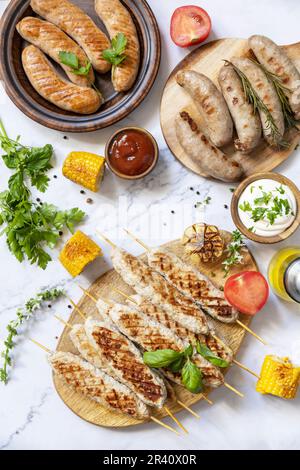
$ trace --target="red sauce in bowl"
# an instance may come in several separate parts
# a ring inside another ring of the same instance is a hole
[[[119,132],[114,138],[108,150],[108,156],[110,165],[119,173],[128,176],[137,176],[143,174],[150,168],[154,161],[156,154],[155,147],[151,138],[145,132],[134,129],[130,129]]]

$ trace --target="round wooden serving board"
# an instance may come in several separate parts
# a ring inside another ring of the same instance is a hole
[[[224,65],[224,60],[230,60],[234,57],[242,57],[250,54],[247,40],[241,39],[228,38],[213,41],[198,48],[186,56],[177,66],[173,71],[168,79],[163,92],[161,103],[160,115],[162,131],[167,144],[174,155],[182,164],[200,176],[208,177],[183,149],[178,141],[175,130],[175,118],[178,112],[185,110],[189,111],[198,124],[201,126],[201,120],[199,113],[190,96],[184,89],[177,84],[175,77],[177,72],[181,70],[194,70],[204,74],[213,80],[218,87],[218,76],[220,68]],[[249,155],[237,154],[232,143],[223,149],[226,154],[232,157],[235,152],[235,159],[241,163],[245,172],[245,177],[257,172],[270,171],[287,159],[294,150],[300,140],[300,133],[293,129],[286,133],[286,138],[292,143],[288,149],[277,151],[268,146],[263,140],[259,146]],[[300,43],[287,46],[283,46],[289,56],[300,71]]]
[[[69,388],[58,376],[54,375],[53,378],[56,389],[59,395],[66,405],[76,414],[87,421],[100,426],[115,427],[122,427],[131,426],[144,423],[133,418],[118,414],[110,411]],[[124,303],[124,298],[111,291],[112,286],[121,290],[130,295],[134,292],[122,279],[116,271],[112,269],[97,279],[88,291],[95,297],[102,296],[106,298]],[[223,324],[214,320],[215,327],[218,333],[223,335],[227,343],[236,354],[243,340],[246,331],[234,323],[234,325]],[[216,285],[223,286],[225,281],[221,261],[218,264],[210,267],[203,265],[199,269],[211,278]],[[179,385],[173,385],[179,399],[187,405],[191,405],[202,399],[197,395],[193,395]],[[250,252],[246,249],[244,255],[244,264],[232,269],[232,274],[244,270],[259,271],[254,259]],[[79,300],[78,307],[87,315],[91,315],[98,319],[97,310],[93,301],[85,295]],[[69,328],[66,326],[58,342],[57,350],[78,353],[69,339]],[[179,256],[188,261],[183,248],[179,241],[175,241],[164,245],[173,251]],[[74,309],[68,322],[73,325],[78,323],[82,323],[82,318]],[[183,408],[171,402],[167,406],[175,413]],[[154,411],[153,416],[160,418],[167,416],[164,411]],[[222,235],[227,243],[231,238],[230,233],[222,231]],[[247,326],[250,322],[250,317],[241,315],[240,318]],[[224,394],[232,393],[224,387]],[[145,255],[141,255],[142,259],[146,260]],[[238,384],[232,384],[238,387]],[[214,274],[212,278],[212,271]]]
[[[136,81],[132,89],[125,93],[116,93],[111,82],[111,71],[103,75],[95,73],[96,79],[95,83],[103,95],[105,102],[96,113],[89,115],[79,115],[60,109],[40,96],[31,85],[24,72],[21,60],[22,51],[28,43],[22,39],[16,30],[16,24],[26,16],[37,16],[30,7],[30,0],[11,0],[1,19],[0,68],[0,77],[4,82],[5,89],[8,95],[20,110],[32,119],[43,125],[60,131],[71,132],[78,132],[93,131],[107,127],[119,121],[131,113],[143,100],[149,92],[156,78],[159,69],[161,53],[161,45],[159,29],[153,12],[145,0],[120,0],[132,15],[137,29],[141,50],[141,59],[139,71]],[[70,0],[85,11],[104,32],[105,28],[94,8],[94,0]],[[64,75],[64,73],[59,65],[53,63],[58,72]]]

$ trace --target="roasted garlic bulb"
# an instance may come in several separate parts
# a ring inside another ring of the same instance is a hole
[[[199,223],[188,227],[185,231],[182,239],[182,243],[185,247],[186,252],[189,254],[194,262],[212,263],[218,260],[222,256],[224,249],[224,242],[217,227],[212,225],[208,225],[203,223]]]

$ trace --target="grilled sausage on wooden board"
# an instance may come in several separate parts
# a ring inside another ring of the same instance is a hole
[[[43,53],[36,47],[31,45],[24,49],[22,55],[22,63],[26,74],[30,82],[37,92],[45,99],[51,102],[62,109],[76,113],[83,114],[90,114],[97,111],[101,104],[101,99],[97,92],[91,88],[78,86],[64,79],[59,75]]]
[[[110,47],[110,42],[106,35],[101,31],[87,14],[78,7],[67,0],[31,0],[31,8],[39,15],[60,28],[76,41],[83,49],[89,58],[95,70],[101,73],[107,73],[110,69],[110,64],[102,58],[102,52],[106,49]]]
[[[218,79],[224,97],[226,101],[236,128],[238,139],[236,139],[234,143],[237,150],[246,153],[251,152],[258,144],[261,138],[262,130],[260,119],[258,114],[254,110],[253,105],[249,103],[245,95],[242,83],[239,77],[231,65],[224,65],[220,70]]]
[[[176,78],[177,83],[185,89],[190,94],[198,108],[205,124],[204,131],[209,137],[212,143],[217,147],[222,147],[231,141],[233,132],[233,123],[226,103],[221,93],[210,79],[204,75],[191,70],[177,72]]]
[[[237,181],[242,178],[243,172],[242,167],[233,159],[229,158],[220,150],[211,143],[208,139],[200,130],[197,125],[187,112],[183,110],[176,118],[175,124],[177,137],[180,144],[187,154],[198,164],[202,171],[215,178],[227,182],[232,182]]]
[[[278,134],[275,136],[273,135],[265,111],[259,111],[263,129],[264,137],[269,144],[273,146],[278,146],[278,142],[283,138],[285,127],[284,118],[280,100],[273,85],[266,76],[259,66],[249,59],[245,58],[234,58],[232,62],[247,78],[261,100],[263,101],[272,117],[275,124],[278,130]]]
[[[112,80],[114,88],[118,92],[123,92],[129,90],[133,85],[136,79],[139,67],[140,57],[140,49],[138,37],[135,25],[129,12],[122,4],[119,0],[95,0],[95,8],[97,13],[105,25],[111,39],[115,37],[119,33],[123,33],[127,39],[127,44],[125,52],[126,58],[122,63],[117,66],[112,68]]]
[[[78,356],[71,353],[63,352],[56,352],[48,356],[48,360],[54,372],[58,375],[72,388],[77,392],[81,393],[88,398],[113,411],[123,413],[138,419],[145,419],[149,418],[149,412],[145,404],[133,393],[125,386],[118,382],[108,375],[82,359]]]
[[[45,53],[51,57],[54,61],[61,65],[68,77],[72,82],[80,86],[89,86],[93,83],[95,78],[92,68],[87,76],[80,76],[73,73],[71,68],[61,63],[59,56],[59,52],[62,51],[73,53],[78,57],[80,66],[84,66],[90,61],[82,49],[67,35],[53,24],[39,19],[35,17],[26,17],[18,23],[16,27],[19,33],[25,40],[38,47]]]
[[[259,62],[270,72],[280,77],[284,86],[290,90],[288,94],[290,105],[292,110],[295,114],[296,119],[300,119],[300,74],[293,62],[290,60],[285,51],[270,39],[264,36],[258,35],[253,35],[249,40],[249,44]]]

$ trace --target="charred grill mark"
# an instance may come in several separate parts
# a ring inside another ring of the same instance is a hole
[[[131,383],[150,400],[155,401],[161,398],[161,387],[153,382],[153,377],[147,370],[146,366],[138,361],[133,353],[127,349],[127,344],[125,340],[118,339],[120,337],[114,338],[113,332],[104,328],[97,327],[93,329],[92,336],[100,348],[104,356],[113,363],[114,367],[121,372],[125,380]]]

